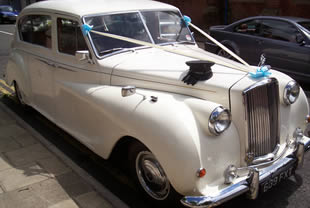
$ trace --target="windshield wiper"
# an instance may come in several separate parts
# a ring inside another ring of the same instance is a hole
[[[113,49],[104,50],[99,52],[100,55],[104,55],[110,53],[122,50],[125,48],[111,48]]]

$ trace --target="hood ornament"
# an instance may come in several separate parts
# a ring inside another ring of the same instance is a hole
[[[272,68],[271,67],[270,65],[265,65],[266,61],[266,59],[265,54],[261,54],[260,61],[258,65],[258,67],[255,73],[250,72],[250,77],[256,79],[264,77],[267,77],[271,75],[271,72],[268,71]]]
[[[260,59],[260,63],[259,61],[258,67],[261,67],[265,65],[266,59],[265,54],[261,54]]]

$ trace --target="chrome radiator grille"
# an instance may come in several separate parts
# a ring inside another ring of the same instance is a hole
[[[244,91],[243,94],[246,111],[246,119],[248,130],[247,155],[255,158],[273,152],[276,146],[279,142],[279,114],[278,110],[279,104],[279,90],[278,81],[272,77],[271,79],[267,79],[257,83]]]

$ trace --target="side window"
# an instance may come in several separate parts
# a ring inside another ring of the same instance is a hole
[[[284,41],[296,43],[296,37],[298,33],[300,33],[297,28],[293,25],[289,23],[281,21],[275,20],[264,20],[262,23],[262,31],[261,36],[267,38]]]
[[[50,16],[42,15],[29,15],[20,20],[19,24],[20,38],[23,41],[42,46],[47,48],[51,48],[51,18]]]
[[[245,22],[244,22],[235,27],[234,30],[235,32],[240,33],[251,35],[259,35],[260,31],[260,27],[261,25],[259,20],[253,20]]]
[[[76,51],[81,50],[88,50],[86,43],[81,30],[79,26],[78,22],[72,20],[60,18],[57,19],[58,44],[58,48],[59,52],[65,53],[67,54],[74,55]]]

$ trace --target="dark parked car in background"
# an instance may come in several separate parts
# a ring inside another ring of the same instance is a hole
[[[11,23],[15,23],[16,21],[16,19],[19,13],[10,6],[8,5],[0,5],[0,24],[2,24],[6,22]]]
[[[266,64],[271,65],[272,68],[283,72],[291,76],[300,82],[305,83],[310,83],[310,19],[291,17],[256,16],[244,19],[226,26],[214,26],[210,27],[210,35],[219,41],[238,55],[245,59],[249,64],[256,65],[260,62],[260,55],[264,54],[266,58]],[[228,53],[209,42],[205,42],[205,49],[207,50],[228,58],[232,58]]]

